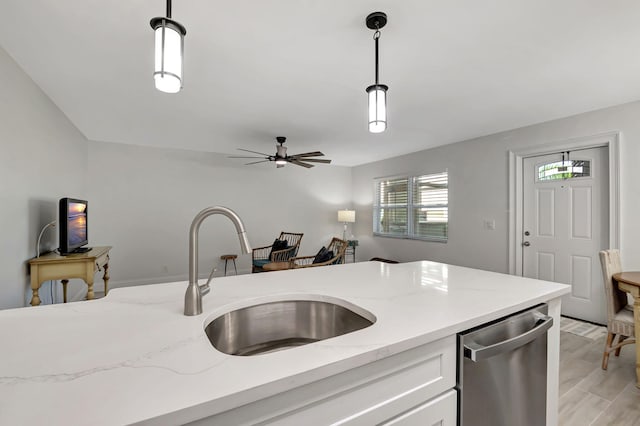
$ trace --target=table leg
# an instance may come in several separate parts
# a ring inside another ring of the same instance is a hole
[[[32,268],[31,273],[31,278],[32,298],[30,303],[32,306],[36,306],[40,305],[41,301],[39,297],[39,289],[41,284],[38,280],[38,275],[37,271]]]
[[[104,266],[104,272],[103,276],[104,286],[104,295],[106,296],[108,292],[108,284],[110,277],[109,272],[109,268],[108,259]]]
[[[93,283],[93,278],[91,275],[90,279],[87,280],[86,283],[88,287],[87,293],[86,300],[93,300],[95,297],[93,286],[94,282]]]
[[[61,281],[63,288],[63,303],[67,303],[67,287],[69,280],[67,279],[62,279]]]
[[[635,342],[636,352],[636,376],[637,380],[636,383],[636,387],[640,388],[640,295],[634,293],[634,321],[636,344]]]

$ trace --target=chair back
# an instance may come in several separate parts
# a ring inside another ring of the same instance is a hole
[[[293,257],[297,256],[302,237],[303,237],[303,233],[291,233],[282,231],[279,238],[281,240],[286,240],[289,248],[296,247],[288,253],[288,257]]]
[[[334,256],[332,264],[344,263],[344,259],[348,243],[347,241],[334,237],[333,237],[327,249],[334,252]]]
[[[603,275],[607,307],[607,320],[610,325],[613,320],[615,315],[627,306],[627,297],[624,291],[619,290],[613,279],[613,275],[622,271],[619,249],[611,249],[609,250],[604,250],[599,252],[600,259]]]

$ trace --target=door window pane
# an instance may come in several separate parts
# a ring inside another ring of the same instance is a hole
[[[567,179],[585,177],[589,177],[591,169],[589,160],[568,160],[566,161],[558,161],[540,165],[537,167],[536,178],[539,181]]]

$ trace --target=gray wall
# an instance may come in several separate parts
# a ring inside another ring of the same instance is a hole
[[[57,200],[66,196],[89,199],[89,245],[111,245],[111,287],[187,279],[188,227],[196,213],[207,206],[222,205],[234,209],[244,220],[253,247],[270,244],[282,230],[305,233],[299,254],[313,254],[333,236],[342,234],[342,226],[337,221],[337,209],[351,207],[351,168],[321,165],[309,170],[294,165],[276,170],[274,165],[243,166],[241,160],[231,160],[222,155],[176,150],[148,148],[100,142],[88,141],[6,53],[0,48],[0,137],[1,141],[0,170],[0,226],[3,232],[0,266],[0,309],[25,306],[31,299],[27,261],[35,255],[36,240],[43,226],[57,218]],[[217,275],[224,273],[219,257],[223,253],[239,253],[238,241],[232,224],[220,215],[207,220],[201,228],[200,275],[207,276],[213,265],[219,268]],[[45,283],[39,292],[43,303],[62,300],[60,284]],[[44,235],[41,252],[58,247],[58,228],[50,228]],[[81,280],[71,280],[69,300],[80,300],[86,295],[86,287]],[[239,273],[250,272],[250,254],[238,258]],[[102,290],[102,281],[97,279],[95,289]]]
[[[616,131],[621,131],[620,152],[620,217],[622,261],[626,269],[640,269],[640,222],[637,218],[640,210],[640,168],[637,164],[640,156],[640,102],[623,105],[492,135],[357,167],[353,171],[354,205],[357,211],[356,234],[360,240],[359,255],[360,260],[376,256],[406,261],[425,259],[501,272],[508,272],[508,151]],[[407,173],[429,173],[442,171],[449,170],[450,188],[450,236],[447,244],[377,237],[372,237],[372,199],[374,178]],[[483,228],[484,219],[495,219],[496,229],[492,231]]]
[[[4,50],[0,48],[0,158],[0,228],[2,232],[2,254],[0,258],[0,308],[23,306],[30,298],[26,261],[35,255],[36,241],[42,227],[57,217],[57,200],[63,196],[86,197],[87,153],[86,139]],[[57,228],[46,230],[43,240],[44,249],[57,247]],[[50,300],[49,287],[45,284],[41,296],[44,301]]]
[[[353,232],[359,239],[358,260],[378,256],[403,260],[430,259],[502,272],[507,272],[508,150],[620,130],[621,134],[620,194],[622,259],[626,269],[640,269],[640,221],[636,220],[640,205],[640,169],[635,163],[640,157],[640,102],[628,104],[454,144],[353,168],[319,166],[310,170],[290,166],[282,169],[261,165],[250,167],[221,155],[175,150],[147,148],[99,142],[88,142],[41,90],[26,76],[4,50],[0,49],[0,136],[1,140],[0,175],[2,254],[0,261],[0,308],[24,306],[30,298],[25,262],[34,255],[36,239],[42,226],[56,218],[56,203],[60,197],[71,196],[90,199],[90,245],[113,245],[111,274],[114,287],[186,278],[188,227],[195,213],[208,205],[225,205],[237,211],[244,220],[253,246],[269,244],[281,230],[305,232],[301,254],[312,254],[333,235],[342,233],[335,214],[339,208],[356,207],[358,217]],[[372,178],[399,174],[437,172],[446,169],[450,175],[450,238],[447,244],[372,237]],[[202,226],[200,275],[206,275],[213,264],[220,267],[219,254],[239,252],[232,225],[223,217],[213,217]],[[45,233],[44,249],[57,247],[57,229]],[[82,298],[84,287],[80,282],[72,282],[72,299]],[[239,258],[241,273],[249,270],[249,256]],[[483,219],[496,220],[494,232],[483,228]],[[42,292],[43,301],[48,303],[46,285]]]
[[[208,206],[219,205],[231,208],[243,219],[252,247],[270,245],[281,231],[304,232],[299,254],[314,254],[334,236],[341,235],[342,225],[337,222],[337,210],[351,206],[351,168],[320,165],[311,169],[290,165],[277,170],[273,163],[244,166],[242,160],[230,159],[220,154],[143,147],[91,141],[89,145],[89,182],[91,205],[91,244],[112,246],[110,275],[114,287],[186,279],[188,260],[188,234],[191,221],[198,212]],[[219,260],[221,254],[231,253],[240,254],[237,235],[231,222],[222,216],[212,216],[203,222],[200,232],[200,275],[206,277],[214,265],[219,268],[217,275],[223,274],[224,263]],[[250,254],[237,257],[239,273],[250,273]]]

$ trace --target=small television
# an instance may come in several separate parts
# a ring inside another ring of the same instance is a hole
[[[80,253],[89,251],[89,248],[84,247],[88,242],[88,229],[87,225],[88,201],[71,198],[62,198],[59,202],[59,250],[60,254],[65,255],[73,253]]]

